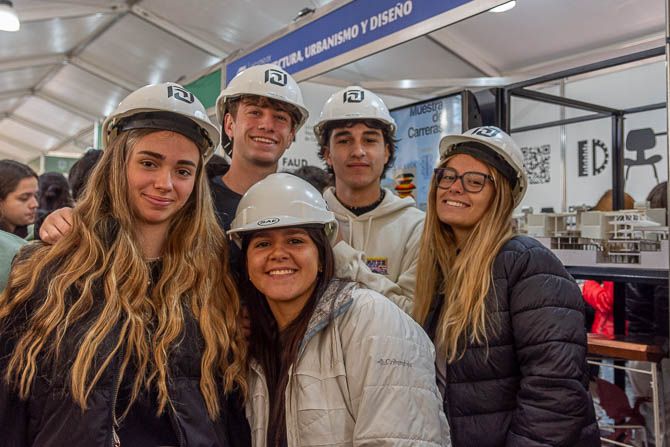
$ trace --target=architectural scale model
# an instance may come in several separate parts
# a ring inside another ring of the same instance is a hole
[[[665,209],[649,209],[643,208],[610,212],[586,211],[582,208],[569,213],[525,213],[517,219],[517,226],[519,231],[535,238],[554,252],[565,266],[577,266],[620,267],[647,269],[669,269],[668,229]]]

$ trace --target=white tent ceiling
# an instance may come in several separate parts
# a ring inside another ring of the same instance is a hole
[[[18,33],[0,32],[0,156],[27,161],[45,153],[79,153],[92,143],[93,123],[108,114],[122,98],[134,89],[148,83],[189,78],[290,24],[293,17],[304,7],[320,8],[331,0],[141,0],[117,1],[95,0],[13,0],[22,24]],[[363,84],[383,93],[403,97],[410,101],[428,98],[472,83],[483,77],[506,78],[529,77],[642,50],[662,46],[664,39],[664,0],[519,0],[516,8],[504,14],[485,13],[317,77],[310,81],[331,85]]]

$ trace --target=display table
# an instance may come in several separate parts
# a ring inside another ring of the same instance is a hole
[[[596,334],[588,334],[588,353],[605,357],[627,360],[634,360],[652,362],[657,363],[661,361],[665,354],[662,346],[655,343],[655,339],[642,339],[631,337],[619,337],[612,339]]]
[[[651,376],[650,383],[652,394],[653,420],[656,446],[664,446],[664,433],[665,409],[663,403],[663,383],[660,373],[660,362],[666,356],[662,345],[658,343],[656,339],[652,338],[619,337],[612,339],[596,334],[587,334],[588,356],[598,356],[598,359],[589,358],[589,363],[603,367],[610,367],[624,371],[626,370]],[[650,370],[635,369],[624,365],[614,365],[601,362],[600,358],[632,361],[633,360],[650,362],[651,366]],[[603,442],[610,442],[616,445],[626,445],[628,444],[616,443],[601,437]]]

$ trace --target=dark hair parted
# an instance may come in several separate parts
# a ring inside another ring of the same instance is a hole
[[[377,129],[381,130],[383,136],[384,144],[388,146],[389,152],[389,158],[385,166],[381,177],[383,179],[389,167],[392,166],[395,160],[396,147],[399,140],[395,138],[389,125],[381,121],[374,119],[353,119],[349,120],[335,120],[326,122],[323,126],[320,141],[319,140],[320,149],[318,154],[320,159],[325,161],[325,150],[329,147],[330,141],[330,137],[334,129],[343,128],[350,128],[361,123],[372,129]],[[327,165],[327,173],[334,175],[333,167]]]
[[[5,199],[11,193],[16,190],[19,182],[25,178],[33,177],[38,180],[38,176],[32,168],[22,163],[13,160],[5,159],[0,161],[0,201]]]
[[[4,201],[8,195],[16,190],[21,180],[32,177],[39,179],[34,170],[25,164],[13,160],[5,159],[0,161],[0,201]],[[20,237],[26,237],[28,233],[26,226],[17,227],[12,231],[10,231],[11,225],[6,222],[0,214],[0,230],[13,233]]]
[[[297,317],[284,330],[280,332],[276,321],[264,296],[250,281],[247,267],[247,252],[253,233],[244,236],[242,242],[242,267],[240,286],[240,296],[245,297],[245,303],[251,317],[251,335],[249,339],[249,355],[259,363],[264,372],[269,393],[269,417],[267,443],[268,447],[278,447],[286,435],[286,423],[285,392],[289,376],[289,369],[297,359],[298,351],[317,303],[327,288],[334,275],[334,255],[328,239],[322,226],[307,225],[299,227],[305,229],[318,250],[318,261],[322,271],[317,276],[317,284],[305,306]]]

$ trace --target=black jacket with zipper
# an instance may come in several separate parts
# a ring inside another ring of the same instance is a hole
[[[485,300],[491,328],[488,332],[488,345],[468,342],[463,357],[446,366],[446,391],[444,395],[444,408],[448,418],[454,447],[591,447],[600,445],[599,434],[588,386],[588,371],[586,361],[586,338],[581,294],[578,287],[557,258],[536,240],[518,235],[506,243],[495,258],[492,270],[492,287]],[[439,296],[433,303],[426,329],[433,340],[442,302]]]
[[[119,380],[120,355],[105,369],[87,401],[87,410],[82,410],[68,392],[71,361],[87,328],[96,317],[104,299],[102,293],[96,293],[99,297],[89,315],[71,326],[63,340],[62,351],[65,363],[40,358],[36,375],[28,399],[20,400],[14,387],[2,380],[0,384],[0,447],[69,447],[114,446],[113,432],[114,413],[119,414],[123,409],[115,409]],[[184,309],[184,328],[179,342],[174,344],[169,356],[168,392],[173,406],[166,409],[180,447],[244,447],[250,445],[250,436],[239,396],[220,393],[221,416],[216,420],[210,420],[199,386],[200,378],[200,361],[204,343],[197,322],[188,309]],[[4,377],[7,365],[19,336],[25,328],[34,307],[41,303],[39,293],[0,324],[0,374]],[[97,352],[94,363],[98,364],[111,349],[118,338],[118,324],[104,340]]]

